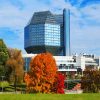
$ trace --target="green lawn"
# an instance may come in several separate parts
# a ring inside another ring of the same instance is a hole
[[[0,100],[100,100],[100,94],[98,93],[99,94],[93,93],[95,94],[65,94],[61,95],[57,94],[0,94]]]

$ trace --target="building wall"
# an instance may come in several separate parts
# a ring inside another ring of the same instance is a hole
[[[74,56],[54,56],[54,58],[55,58],[58,69],[58,71],[62,71],[60,72],[64,71],[66,72],[73,71],[77,71],[76,61],[75,63],[73,57]],[[23,57],[25,61],[24,67],[25,66],[26,66],[25,69],[25,71],[29,70],[29,61],[30,63],[29,59],[30,61],[32,57],[33,58],[37,55],[31,54],[24,54]]]
[[[30,25],[25,28],[25,40],[24,44],[25,42],[25,47],[32,46],[46,45],[49,46],[47,45],[54,46],[60,46],[60,25],[58,24],[38,24],[36,25]]]
[[[60,46],[60,25],[58,24],[45,24],[45,28],[44,26],[45,30],[45,34],[44,32],[45,36],[44,38],[45,42],[45,45],[56,46]]]
[[[85,57],[81,56],[77,56],[76,59],[76,64],[77,68],[81,68],[83,71],[85,68]]]
[[[93,69],[100,68],[100,65],[99,66],[97,62],[94,62],[95,59],[94,58],[90,59],[92,58],[87,58],[86,56],[86,58],[83,56],[76,56],[76,61],[74,57],[75,56],[52,56],[55,58],[58,69],[58,71],[65,72],[77,72],[78,67],[79,68],[83,70],[81,71],[84,71],[86,67],[93,68]],[[25,67],[26,65],[25,70],[25,71],[29,70],[29,63],[32,57],[33,58],[37,55],[35,54],[24,54],[23,57],[25,61]],[[87,62],[87,61],[90,61],[88,65]],[[96,58],[99,59],[99,61],[100,61],[100,59],[100,58]],[[99,65],[100,63],[100,62],[99,62]]]
[[[64,31],[63,18],[63,14],[58,14],[53,16],[55,16],[55,20],[58,21],[56,22],[60,24],[60,43],[61,47],[60,48],[60,52],[58,56],[64,56],[65,55],[64,50],[65,52],[64,48],[65,50],[64,45]]]

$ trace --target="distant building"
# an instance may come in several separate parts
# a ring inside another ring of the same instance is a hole
[[[87,68],[92,69],[92,70],[99,69],[100,67],[100,57],[95,57],[88,55],[78,55],[76,56],[52,56],[55,58],[58,69],[58,71],[63,72],[70,72],[68,73],[74,72],[76,75],[79,68],[82,72],[83,71]],[[37,55],[35,54],[24,54],[23,57],[25,61],[25,66],[24,64],[25,68],[24,67],[25,71],[28,71],[30,69],[29,64],[31,59]]]
[[[69,56],[70,54],[70,11],[65,9],[63,10],[63,14],[59,14],[57,15],[53,14],[49,11],[37,12],[34,13],[30,21],[26,27],[25,26],[24,33],[24,47],[27,53],[36,54],[45,52],[49,52],[53,54],[55,56]]]

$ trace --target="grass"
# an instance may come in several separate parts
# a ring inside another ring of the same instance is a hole
[[[95,93],[93,94],[61,94],[63,95],[59,94],[0,94],[0,100],[9,100],[7,99],[12,100],[99,100],[100,98],[100,94],[99,93]]]

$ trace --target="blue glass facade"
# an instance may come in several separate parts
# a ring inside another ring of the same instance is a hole
[[[49,52],[53,54],[55,56],[64,56],[68,55],[69,50],[70,46],[70,31],[69,27],[70,29],[69,22],[69,13],[65,12],[67,11],[65,10],[64,9],[63,14],[59,15],[55,15],[53,14],[49,11],[40,12],[36,12],[34,13],[32,18],[28,25],[25,27],[24,38],[24,46],[27,53],[32,53],[36,54],[44,52]]]
[[[54,46],[60,46],[60,25],[58,24],[59,25],[54,24],[56,25],[49,24],[45,24],[45,45]]]
[[[44,24],[38,24],[36,25],[30,25],[25,28],[25,36],[24,34],[25,38],[24,36],[25,42],[25,48],[29,46],[33,46],[34,44],[34,46],[43,45],[45,44],[45,42],[44,38],[45,34],[44,35],[45,31],[44,26],[45,28]]]
[[[64,56],[64,33],[63,20],[63,15],[61,14],[57,15],[54,15],[56,20],[60,25],[60,51],[59,56]]]
[[[30,67],[29,69],[31,58],[32,57],[24,57],[24,70],[25,72],[29,71]]]
[[[24,36],[25,42],[24,40],[25,45],[24,46],[25,48],[30,47],[30,46],[34,48],[37,47],[42,46],[43,47],[44,45],[46,49],[46,45],[47,46],[51,47],[49,46],[56,47],[54,46],[60,47],[61,43],[60,45],[60,25],[58,24],[35,24],[37,25],[33,24],[35,25],[28,25],[25,29],[25,36],[24,34],[25,38]],[[38,53],[36,51],[32,52],[32,51],[29,53]],[[42,52],[38,50],[36,50],[39,52]]]

